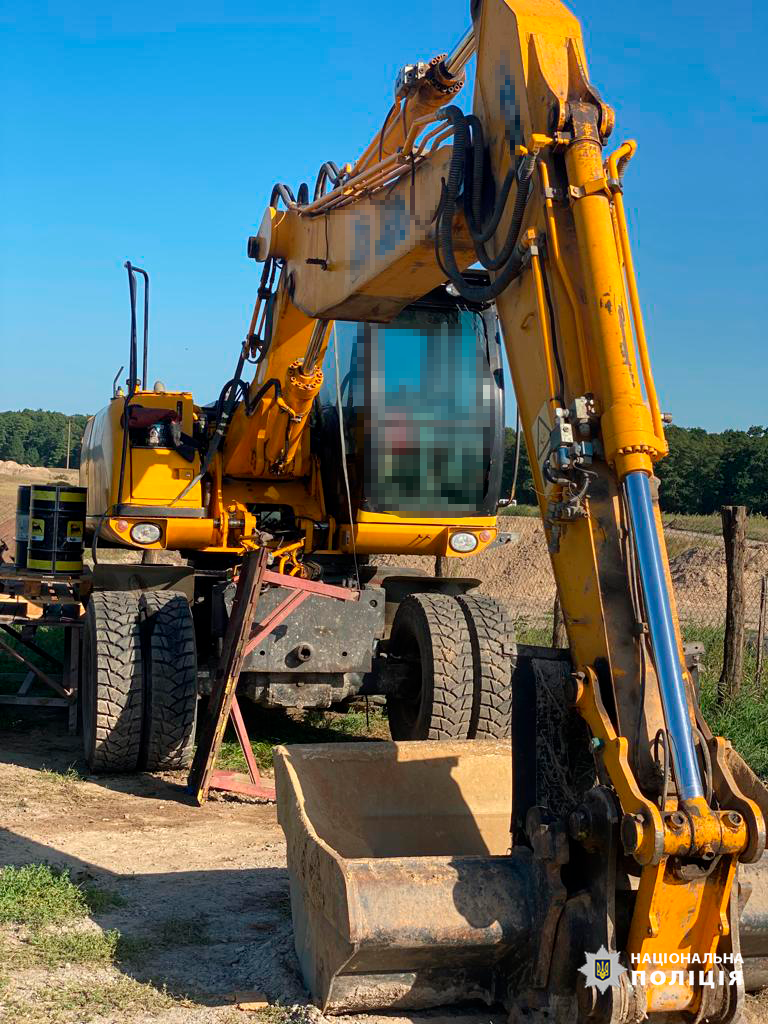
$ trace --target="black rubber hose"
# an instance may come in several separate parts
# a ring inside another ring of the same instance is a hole
[[[482,123],[475,115],[467,115],[466,121],[471,130],[472,158],[465,169],[465,213],[472,238],[476,244],[487,242],[494,234],[504,212],[510,189],[516,178],[516,167],[511,167],[507,173],[495,203],[494,209],[489,220],[484,226],[480,227],[485,145]]]
[[[498,270],[506,264],[513,252],[521,226],[536,159],[533,154],[526,154],[515,169],[511,168],[506,175],[489,222],[481,226],[481,207],[485,150],[484,135],[481,121],[474,115],[469,115],[464,119],[471,130],[472,160],[465,163],[471,181],[465,181],[465,212],[478,259],[487,270]],[[494,235],[505,209],[512,182],[517,179],[518,185],[510,230],[500,252],[495,256],[491,256],[483,245]]]
[[[330,181],[333,187],[340,185],[342,180],[342,173],[336,164],[332,161],[326,161],[320,168],[316,181],[314,192],[314,200],[319,199],[324,193],[324,188],[326,181]]]
[[[457,106],[449,106],[444,109],[442,117],[451,122],[454,129],[454,141],[451,161],[438,215],[435,236],[435,252],[439,264],[462,297],[469,301],[482,303],[493,300],[520,274],[523,264],[523,253],[515,246],[527,200],[527,187],[516,207],[504,249],[509,249],[509,258],[494,281],[488,286],[471,286],[464,278],[456,262],[453,245],[453,220],[456,210],[459,189],[463,179],[466,157],[468,132],[465,115]]]
[[[286,206],[295,205],[296,201],[293,193],[289,186],[281,183],[278,183],[273,186],[269,204],[270,207],[275,207],[278,198],[282,199]]]
[[[271,388],[275,388],[275,395],[276,399],[282,396],[281,384],[277,378],[272,378],[261,387],[250,403],[248,402],[247,391],[245,392],[246,412],[248,416],[252,415],[255,410],[262,399]]]
[[[222,413],[224,401],[229,389],[234,386],[239,389],[244,398],[247,396],[247,387],[244,381],[240,378],[232,378],[228,380],[222,388],[216,403],[215,411],[214,422],[218,423]]]
[[[309,204],[309,187],[307,183],[303,183],[298,187],[297,198],[297,204],[301,206]]]
[[[535,163],[535,158],[529,154],[523,158],[521,172],[518,182],[512,217],[506,239],[498,255],[493,257],[488,254],[484,244],[478,243],[473,239],[476,255],[484,267],[489,270],[500,270],[510,258],[517,244],[527,203],[530,187],[530,183]]]

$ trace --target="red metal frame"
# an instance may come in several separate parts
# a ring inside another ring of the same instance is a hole
[[[358,591],[273,572],[264,568],[254,579],[254,591],[258,586],[260,595],[262,584],[269,583],[288,589],[289,593],[263,620],[252,627],[249,638],[244,643],[239,659],[240,664],[249,653],[253,650],[311,595],[340,600],[359,600],[360,595]],[[204,802],[208,788],[265,800],[275,800],[275,788],[261,779],[258,766],[255,760],[247,730],[236,696],[232,694],[229,716],[248,767],[248,776],[234,771],[212,770],[199,789],[199,802]],[[248,603],[254,600],[253,591],[247,597]]]
[[[230,771],[216,770],[212,773],[209,788],[245,795],[258,799],[274,801],[276,796],[274,787],[262,781],[259,769],[254,757],[248,734],[236,696],[233,696],[230,717],[248,767],[250,782],[240,773]]]

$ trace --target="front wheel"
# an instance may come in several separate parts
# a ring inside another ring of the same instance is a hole
[[[83,666],[81,692],[84,751],[89,767],[96,772],[131,772],[137,769],[141,742],[143,697],[142,693],[141,640],[138,613],[139,592],[133,591],[103,591],[92,594],[86,610],[83,649]]]
[[[442,740],[467,739],[473,704],[473,665],[471,639],[464,613],[454,597],[442,594],[416,594],[406,598],[396,612],[389,641],[389,656],[408,667],[406,682],[398,694],[387,696],[387,709],[391,736],[395,740]]]

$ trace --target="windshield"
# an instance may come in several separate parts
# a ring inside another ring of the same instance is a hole
[[[348,455],[354,456],[361,506],[370,510],[430,514],[474,513],[495,508],[497,494],[491,494],[490,472],[495,440],[503,421],[494,316],[465,310],[411,307],[388,324],[336,323],[339,352],[339,377]],[[328,409],[336,404],[335,361],[331,350],[321,402]]]

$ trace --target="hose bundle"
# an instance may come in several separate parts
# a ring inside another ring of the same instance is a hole
[[[489,217],[482,221],[482,200],[485,182],[485,141],[481,123],[475,115],[465,115],[457,106],[448,106],[442,112],[442,117],[450,122],[454,131],[452,157],[436,217],[435,248],[437,261],[460,295],[468,301],[479,302],[492,301],[521,273],[524,253],[518,243],[536,160],[535,154],[525,154],[508,172],[502,184]],[[455,259],[453,240],[453,219],[461,198],[462,184],[464,211],[477,259],[486,269],[499,272],[489,286],[475,286],[466,281]],[[494,235],[505,211],[510,191],[516,181],[517,187],[509,229],[497,256],[490,256],[485,245]]]

